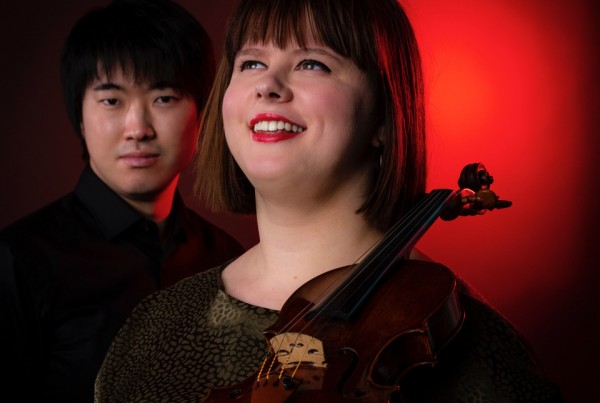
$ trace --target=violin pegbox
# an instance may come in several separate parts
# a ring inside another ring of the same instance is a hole
[[[489,188],[494,180],[482,163],[473,163],[465,166],[462,170],[458,181],[459,189],[456,193],[453,202],[445,212],[441,216],[442,219],[447,221],[452,220],[460,216],[467,216],[480,215],[488,211],[510,207],[513,202],[506,200],[502,200]]]

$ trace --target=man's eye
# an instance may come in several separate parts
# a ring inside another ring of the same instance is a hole
[[[172,102],[176,100],[176,97],[174,96],[159,96],[156,101],[159,103],[168,103]]]
[[[249,61],[244,61],[240,63],[239,67],[240,71],[257,69],[261,69],[266,68],[266,65],[260,62],[252,60],[247,60]]]
[[[304,70],[313,70],[318,71],[331,72],[330,68],[328,66],[321,62],[314,60],[310,59],[308,60],[303,60],[300,64],[299,62],[298,68]]]
[[[113,98],[109,98],[101,100],[101,103],[108,106],[113,106],[117,105],[119,101],[117,99]]]

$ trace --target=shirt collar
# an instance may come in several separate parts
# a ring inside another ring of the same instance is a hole
[[[144,217],[129,205],[95,174],[88,164],[86,165],[80,177],[75,189],[75,193],[92,214],[106,237],[110,240],[125,230]]]
[[[80,177],[75,189],[75,194],[87,208],[94,217],[107,239],[112,239],[118,235],[125,231],[137,222],[146,218],[128,204],[96,175],[88,164],[86,165]],[[183,223],[185,219],[185,209],[183,200],[177,191],[174,201],[172,210],[169,216],[170,223],[172,230],[175,234],[183,229]]]

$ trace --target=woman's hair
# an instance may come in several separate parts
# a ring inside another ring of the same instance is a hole
[[[254,188],[236,163],[226,144],[222,115],[222,100],[232,75],[236,53],[247,43],[271,43],[282,48],[293,42],[303,47],[307,38],[313,38],[318,43],[329,47],[339,54],[353,61],[367,76],[375,91],[378,112],[383,126],[383,147],[374,164],[380,165],[364,203],[358,212],[364,214],[370,224],[381,230],[387,230],[425,190],[426,173],[425,126],[421,64],[418,48],[411,25],[402,7],[394,0],[242,0],[231,20],[226,38],[224,51],[204,114],[200,152],[197,161],[198,179],[196,189],[208,206],[216,210],[238,213],[255,213],[255,199]]]
[[[105,7],[93,10],[79,19],[70,32],[63,49],[61,60],[61,78],[64,98],[69,120],[82,141],[84,160],[89,158],[81,132],[82,104],[86,87],[102,73],[109,77],[118,67],[139,83],[168,84],[183,94],[194,98],[199,111],[203,108],[212,84],[215,71],[214,55],[210,38],[198,21],[183,7],[169,0],[116,0]]]

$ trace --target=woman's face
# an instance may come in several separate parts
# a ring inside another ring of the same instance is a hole
[[[292,197],[303,195],[329,196],[338,189],[356,188],[362,196],[367,185],[368,172],[372,164],[368,158],[377,134],[374,92],[369,85],[367,77],[352,61],[341,56],[328,47],[309,42],[304,49],[292,44],[283,49],[267,44],[247,44],[237,54],[231,80],[223,98],[223,116],[225,133],[229,148],[237,162],[259,193],[269,191]]]

